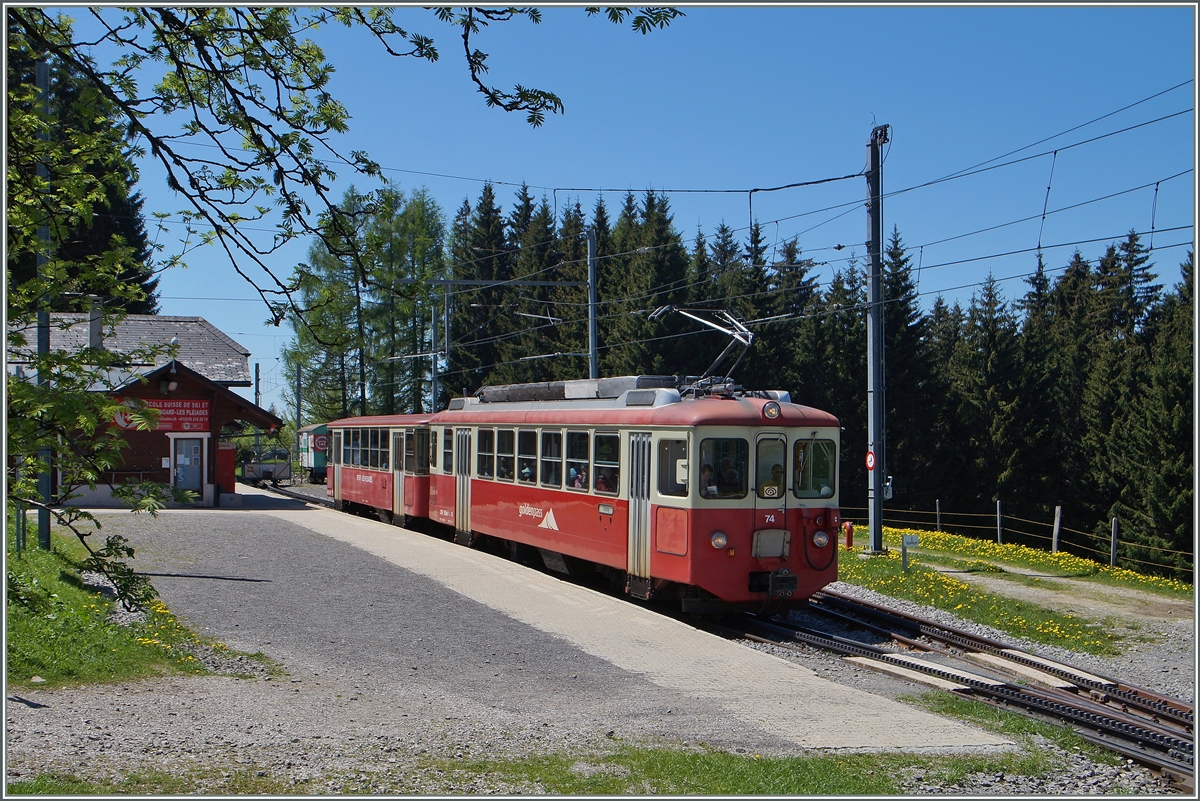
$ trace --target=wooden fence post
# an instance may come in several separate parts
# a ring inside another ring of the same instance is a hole
[[[1118,519],[1113,516],[1111,524],[1111,539],[1110,562],[1110,567],[1116,567],[1117,563],[1117,547],[1119,528]]]
[[[1059,549],[1059,540],[1061,525],[1061,518],[1062,510],[1061,506],[1056,506],[1055,511],[1055,515],[1052,539],[1052,553],[1057,553]]]
[[[1001,501],[997,498],[996,505],[996,520],[997,544],[1003,544],[1002,529]]]

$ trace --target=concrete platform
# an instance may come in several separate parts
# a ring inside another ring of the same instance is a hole
[[[407,570],[429,578],[456,593],[557,638],[657,686],[703,700],[718,714],[786,739],[801,749],[932,751],[976,750],[1010,746],[1010,741],[951,720],[819,678],[814,672],[782,659],[725,640],[652,613],[630,603],[578,587],[502,559],[421,534],[369,520],[315,507],[268,508],[247,499],[244,506],[362,549]],[[252,496],[259,491],[238,487],[241,494]]]

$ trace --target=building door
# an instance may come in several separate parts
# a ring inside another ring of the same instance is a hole
[[[174,442],[174,461],[173,481],[175,488],[189,490],[199,493],[202,491],[203,479],[203,439],[177,438]]]
[[[629,438],[629,522],[627,564],[627,573],[631,578],[636,577],[648,580],[650,575],[650,475],[651,433],[630,433]],[[631,589],[631,593],[638,597],[649,598],[647,580],[636,585],[631,580],[631,588],[644,586],[644,590]]]

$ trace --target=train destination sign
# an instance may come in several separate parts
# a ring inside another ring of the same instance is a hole
[[[205,432],[210,430],[210,399],[162,399],[144,399],[145,404],[160,411],[156,431],[184,431]],[[115,415],[115,424],[124,430],[132,430],[137,427],[126,411],[118,411]],[[132,408],[132,403],[118,398],[117,400]]]

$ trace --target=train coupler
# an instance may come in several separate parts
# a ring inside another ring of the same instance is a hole
[[[770,598],[791,598],[798,590],[798,576],[786,567],[774,572],[758,571],[749,573],[748,589],[752,592],[766,592]]]

